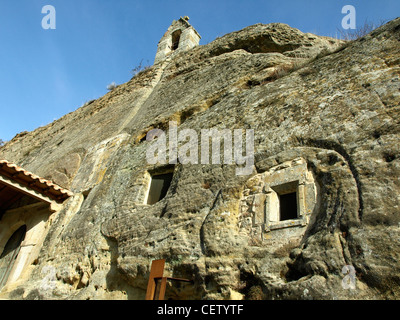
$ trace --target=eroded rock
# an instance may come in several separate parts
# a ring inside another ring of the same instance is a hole
[[[22,165],[43,176],[60,174],[78,196],[69,200],[52,225],[30,279],[8,295],[13,298],[80,299],[144,299],[152,259],[164,258],[167,262],[165,273],[194,280],[191,287],[169,287],[170,297],[177,299],[331,299],[398,298],[400,294],[397,252],[399,236],[399,117],[400,87],[399,44],[400,20],[396,19],[359,40],[348,43],[304,33],[283,24],[255,25],[222,37],[205,46],[198,46],[165,59],[103,97],[44,127],[16,137],[0,149],[0,157]],[[254,130],[255,163],[249,176],[236,176],[234,164],[177,164],[172,168],[174,175],[166,196],[152,206],[145,203],[151,176],[164,170],[165,166],[147,164],[146,151],[151,142],[143,139],[149,130],[157,128],[167,131],[169,121],[177,121],[180,130],[218,128]],[[344,289],[342,269],[347,265],[355,266],[355,289]],[[289,197],[296,214],[281,220],[276,209]],[[43,269],[47,266],[54,268],[56,276],[51,283],[51,290],[43,290]]]

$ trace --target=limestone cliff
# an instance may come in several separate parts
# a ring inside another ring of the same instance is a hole
[[[193,285],[168,288],[170,297],[177,299],[336,299],[400,298],[400,208],[399,112],[400,92],[400,19],[396,19],[358,40],[346,43],[334,39],[303,33],[284,24],[255,25],[219,38],[208,44],[172,54],[100,98],[44,127],[18,135],[0,149],[0,158],[9,160],[74,192],[52,223],[39,256],[32,267],[29,279],[3,293],[3,297],[18,299],[144,299],[151,260],[162,258],[167,260],[167,274],[194,279]],[[153,142],[144,139],[151,129],[159,128],[167,132],[171,121],[175,121],[180,129],[246,129],[254,130],[254,164],[251,175],[235,175],[236,164],[178,164],[167,168],[174,173],[167,195],[155,204],[145,204],[152,173],[166,170],[165,166],[148,164],[145,153]],[[297,194],[297,216],[286,220],[276,216],[276,206],[284,194]],[[356,288],[346,288],[344,266],[354,266]],[[56,273],[47,285],[43,285],[49,266]]]

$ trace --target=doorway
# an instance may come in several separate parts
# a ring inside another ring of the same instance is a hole
[[[25,237],[26,233],[26,225],[23,225],[18,229],[14,232],[7,242],[2,253],[0,257],[0,289],[5,285],[12,269],[15,261],[19,253],[21,246],[21,244]]]

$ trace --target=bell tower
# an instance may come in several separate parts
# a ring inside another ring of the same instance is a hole
[[[188,21],[189,17],[185,16],[183,19],[182,17],[178,20],[173,22],[159,42],[157,51],[154,63],[157,63],[163,60],[168,56],[176,52],[181,52],[189,49],[198,45],[201,37],[197,31],[192,27]]]

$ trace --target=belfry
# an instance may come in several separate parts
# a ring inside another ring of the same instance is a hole
[[[189,17],[185,16],[184,18],[181,17],[178,21],[174,20],[171,25],[158,43],[158,47],[154,63],[157,63],[163,60],[170,55],[176,52],[184,51],[194,47],[198,45],[201,37],[197,31],[192,27],[188,21]]]

